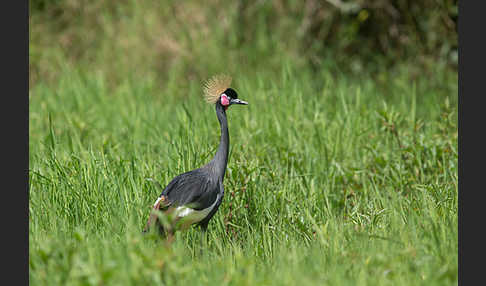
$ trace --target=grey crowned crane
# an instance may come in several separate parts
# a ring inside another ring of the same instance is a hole
[[[224,187],[223,182],[228,159],[229,143],[229,136],[226,112],[229,107],[234,104],[238,104],[247,105],[248,103],[239,99],[236,91],[230,87],[231,81],[231,77],[224,75],[217,75],[208,80],[204,86],[204,97],[208,103],[214,104],[217,117],[219,121],[221,130],[220,144],[214,157],[210,162],[203,166],[194,170],[179,175],[172,179],[162,192],[154,204],[146,226],[142,232],[147,232],[152,226],[157,225],[159,231],[164,237],[167,233],[171,238],[176,229],[184,229],[193,224],[199,225],[203,231],[206,231],[209,222],[218,209],[222,201],[224,193]],[[161,220],[156,211],[162,211],[166,216],[171,218],[169,222]]]

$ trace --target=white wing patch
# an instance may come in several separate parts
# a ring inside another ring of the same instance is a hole
[[[159,197],[154,204],[154,206],[155,208],[161,199],[162,201],[162,197]]]
[[[191,208],[184,206],[177,207],[175,211],[177,217],[183,219],[184,223],[191,224],[196,223],[204,219],[211,211],[215,206],[220,196],[219,194],[218,194],[213,204],[207,208],[200,210],[195,210]]]

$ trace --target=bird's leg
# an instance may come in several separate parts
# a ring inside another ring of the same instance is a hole
[[[170,245],[174,241],[175,237],[175,233],[178,228],[177,229],[177,225],[180,219],[179,217],[169,219],[171,220],[167,229],[167,243]],[[173,211],[173,209],[172,209],[167,213],[172,213]]]
[[[148,220],[146,226],[143,231],[143,233],[144,233],[148,232],[152,225],[158,221],[158,216],[157,212],[160,208],[160,201],[159,199],[153,207]]]
[[[175,231],[176,231],[172,224],[165,229],[166,239],[165,244],[166,242],[166,246],[170,246],[173,242],[175,239]]]
[[[206,250],[207,248],[208,242],[207,225],[208,224],[202,224],[201,227],[201,236],[202,234],[201,243],[200,256],[204,255],[203,254],[203,250]]]
[[[173,231],[171,230],[173,229],[169,230],[168,229],[167,240],[167,244],[170,245],[171,245],[174,240],[175,235]]]

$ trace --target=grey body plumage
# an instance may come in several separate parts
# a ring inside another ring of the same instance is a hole
[[[238,94],[232,89],[228,87],[219,95],[218,99],[215,103],[215,108],[218,120],[220,124],[221,132],[219,147],[215,155],[211,161],[205,165],[196,169],[179,175],[172,179],[164,189],[153,207],[154,210],[160,210],[164,212],[177,211],[176,215],[176,220],[191,216],[191,220],[188,221],[189,224],[197,224],[204,230],[206,230],[211,219],[217,211],[222,201],[224,194],[224,187],[223,182],[228,160],[229,142],[229,136],[226,112],[227,108],[233,104],[249,104],[236,98]],[[150,216],[144,231],[145,232],[156,223],[162,235],[168,232],[172,233],[173,229],[165,229],[154,212]]]

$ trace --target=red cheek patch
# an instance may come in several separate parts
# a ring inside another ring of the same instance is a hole
[[[224,106],[228,106],[230,102],[229,101],[228,97],[224,94],[221,96],[221,104]]]

